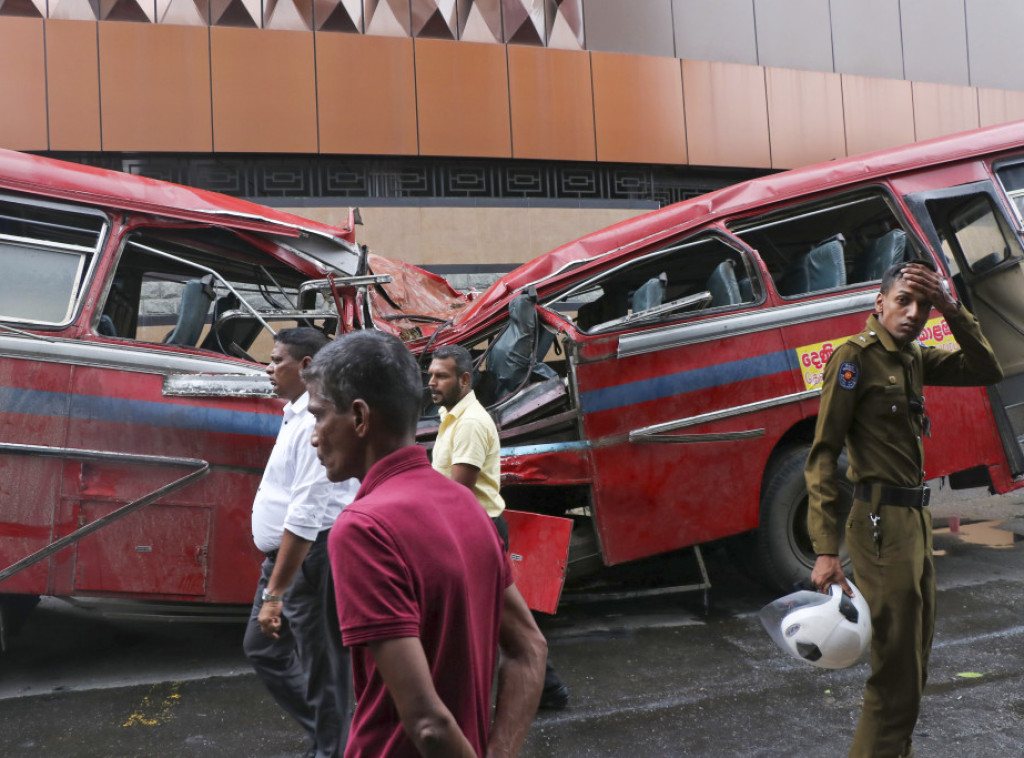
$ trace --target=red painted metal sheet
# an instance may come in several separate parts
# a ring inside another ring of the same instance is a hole
[[[130,174],[0,149],[0,187],[56,198],[61,198],[103,206],[201,222],[214,222],[219,226],[280,234],[297,237],[304,231],[331,237],[352,238],[353,229],[327,225],[255,204],[241,199]]]
[[[206,595],[207,556],[211,539],[210,508],[182,507],[153,504],[86,537],[78,544],[75,577],[75,591],[121,592],[131,595],[163,595],[176,598],[187,598]],[[81,514],[89,522],[113,512],[115,506],[105,503],[82,502]]]
[[[577,375],[585,433],[593,448],[594,512],[605,562],[611,565],[746,531],[756,526],[761,477],[765,464],[780,435],[802,418],[795,405],[735,416],[666,433],[662,437],[732,433],[761,433],[751,438],[678,442],[630,441],[629,434],[651,426],[688,420],[711,412],[724,411],[790,394],[797,390],[798,365],[795,351],[786,349],[779,329],[771,329],[707,343],[701,342],[623,358],[613,355],[578,366]]]
[[[384,286],[386,297],[376,288],[371,288],[368,293],[374,323],[378,328],[390,331],[406,340],[430,336],[441,324],[454,319],[470,304],[470,298],[456,290],[443,278],[434,274],[401,261],[370,255],[368,259],[369,268],[375,274],[386,274],[392,276],[392,281]]]
[[[585,447],[580,446],[564,450],[553,450],[534,453],[529,452],[530,446],[516,448],[507,448],[508,452],[503,452],[501,464],[501,486],[526,485],[559,485],[588,484],[592,478],[589,456]]]
[[[509,555],[512,572],[517,587],[531,609],[551,614],[556,612],[564,582],[568,558],[569,543],[572,531],[572,520],[506,509],[504,514],[509,526]]]

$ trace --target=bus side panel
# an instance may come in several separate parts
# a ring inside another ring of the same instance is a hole
[[[20,454],[0,453],[0,568],[5,568],[51,543],[63,463],[59,459]],[[0,360],[0,442],[48,446],[64,445],[70,371],[66,365],[6,357]],[[49,585],[49,561],[42,561],[0,584],[0,593],[45,594]]]
[[[743,532],[756,526],[761,482],[765,464],[780,435],[797,419],[798,409],[745,413],[659,435],[656,441],[628,441],[629,434],[648,426],[676,422],[717,411],[729,412],[748,404],[791,394],[794,387],[794,355],[784,349],[778,330],[767,331],[680,346],[627,357],[612,355],[589,363],[585,345],[577,371],[585,431],[593,447],[595,515],[606,564],[619,563]],[[674,436],[726,434],[726,439],[675,441]]]
[[[114,368],[76,367],[69,416],[69,446],[148,455],[195,458],[209,461],[212,471],[204,478],[87,537],[64,558],[60,573],[62,589],[67,592],[202,600],[220,603],[250,603],[261,555],[253,546],[251,535],[251,505],[280,422],[279,401],[259,398],[163,397],[163,376]],[[62,524],[69,531],[189,473],[187,467],[115,462],[100,463],[69,461],[65,469]]]

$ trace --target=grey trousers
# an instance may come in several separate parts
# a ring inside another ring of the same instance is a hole
[[[245,654],[276,702],[312,736],[318,758],[340,758],[344,752],[351,716],[351,674],[349,653],[341,644],[334,601],[325,530],[312,546],[283,601],[282,624],[278,639],[267,637],[261,631],[257,620],[262,603],[261,596],[274,569],[274,559],[268,558],[264,561],[243,643]]]

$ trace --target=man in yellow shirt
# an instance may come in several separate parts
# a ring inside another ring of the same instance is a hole
[[[500,493],[500,443],[496,425],[471,388],[472,361],[469,352],[460,346],[444,346],[434,353],[429,371],[430,379],[429,387],[433,401],[441,406],[440,413],[441,421],[432,456],[432,467],[447,477],[469,488],[492,519],[507,546],[508,528],[502,515],[505,505]]]
[[[435,470],[470,489],[492,520],[507,550],[508,546],[508,525],[503,516],[505,505],[500,493],[500,441],[495,423],[482,404],[478,401],[472,388],[472,358],[467,349],[457,345],[448,345],[434,351],[429,369],[429,389],[433,401],[440,406],[440,426],[432,453],[432,465]],[[561,709],[568,704],[568,690],[553,667],[547,663],[545,683],[540,703],[540,708]]]

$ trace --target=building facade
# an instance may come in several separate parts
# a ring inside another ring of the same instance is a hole
[[[1024,61],[1017,52],[1024,5],[1014,0],[0,0],[0,146],[138,173],[254,199],[328,222],[344,221],[349,204],[363,208],[361,239],[375,251],[451,274],[488,276],[619,219],[753,176],[1024,117]]]

